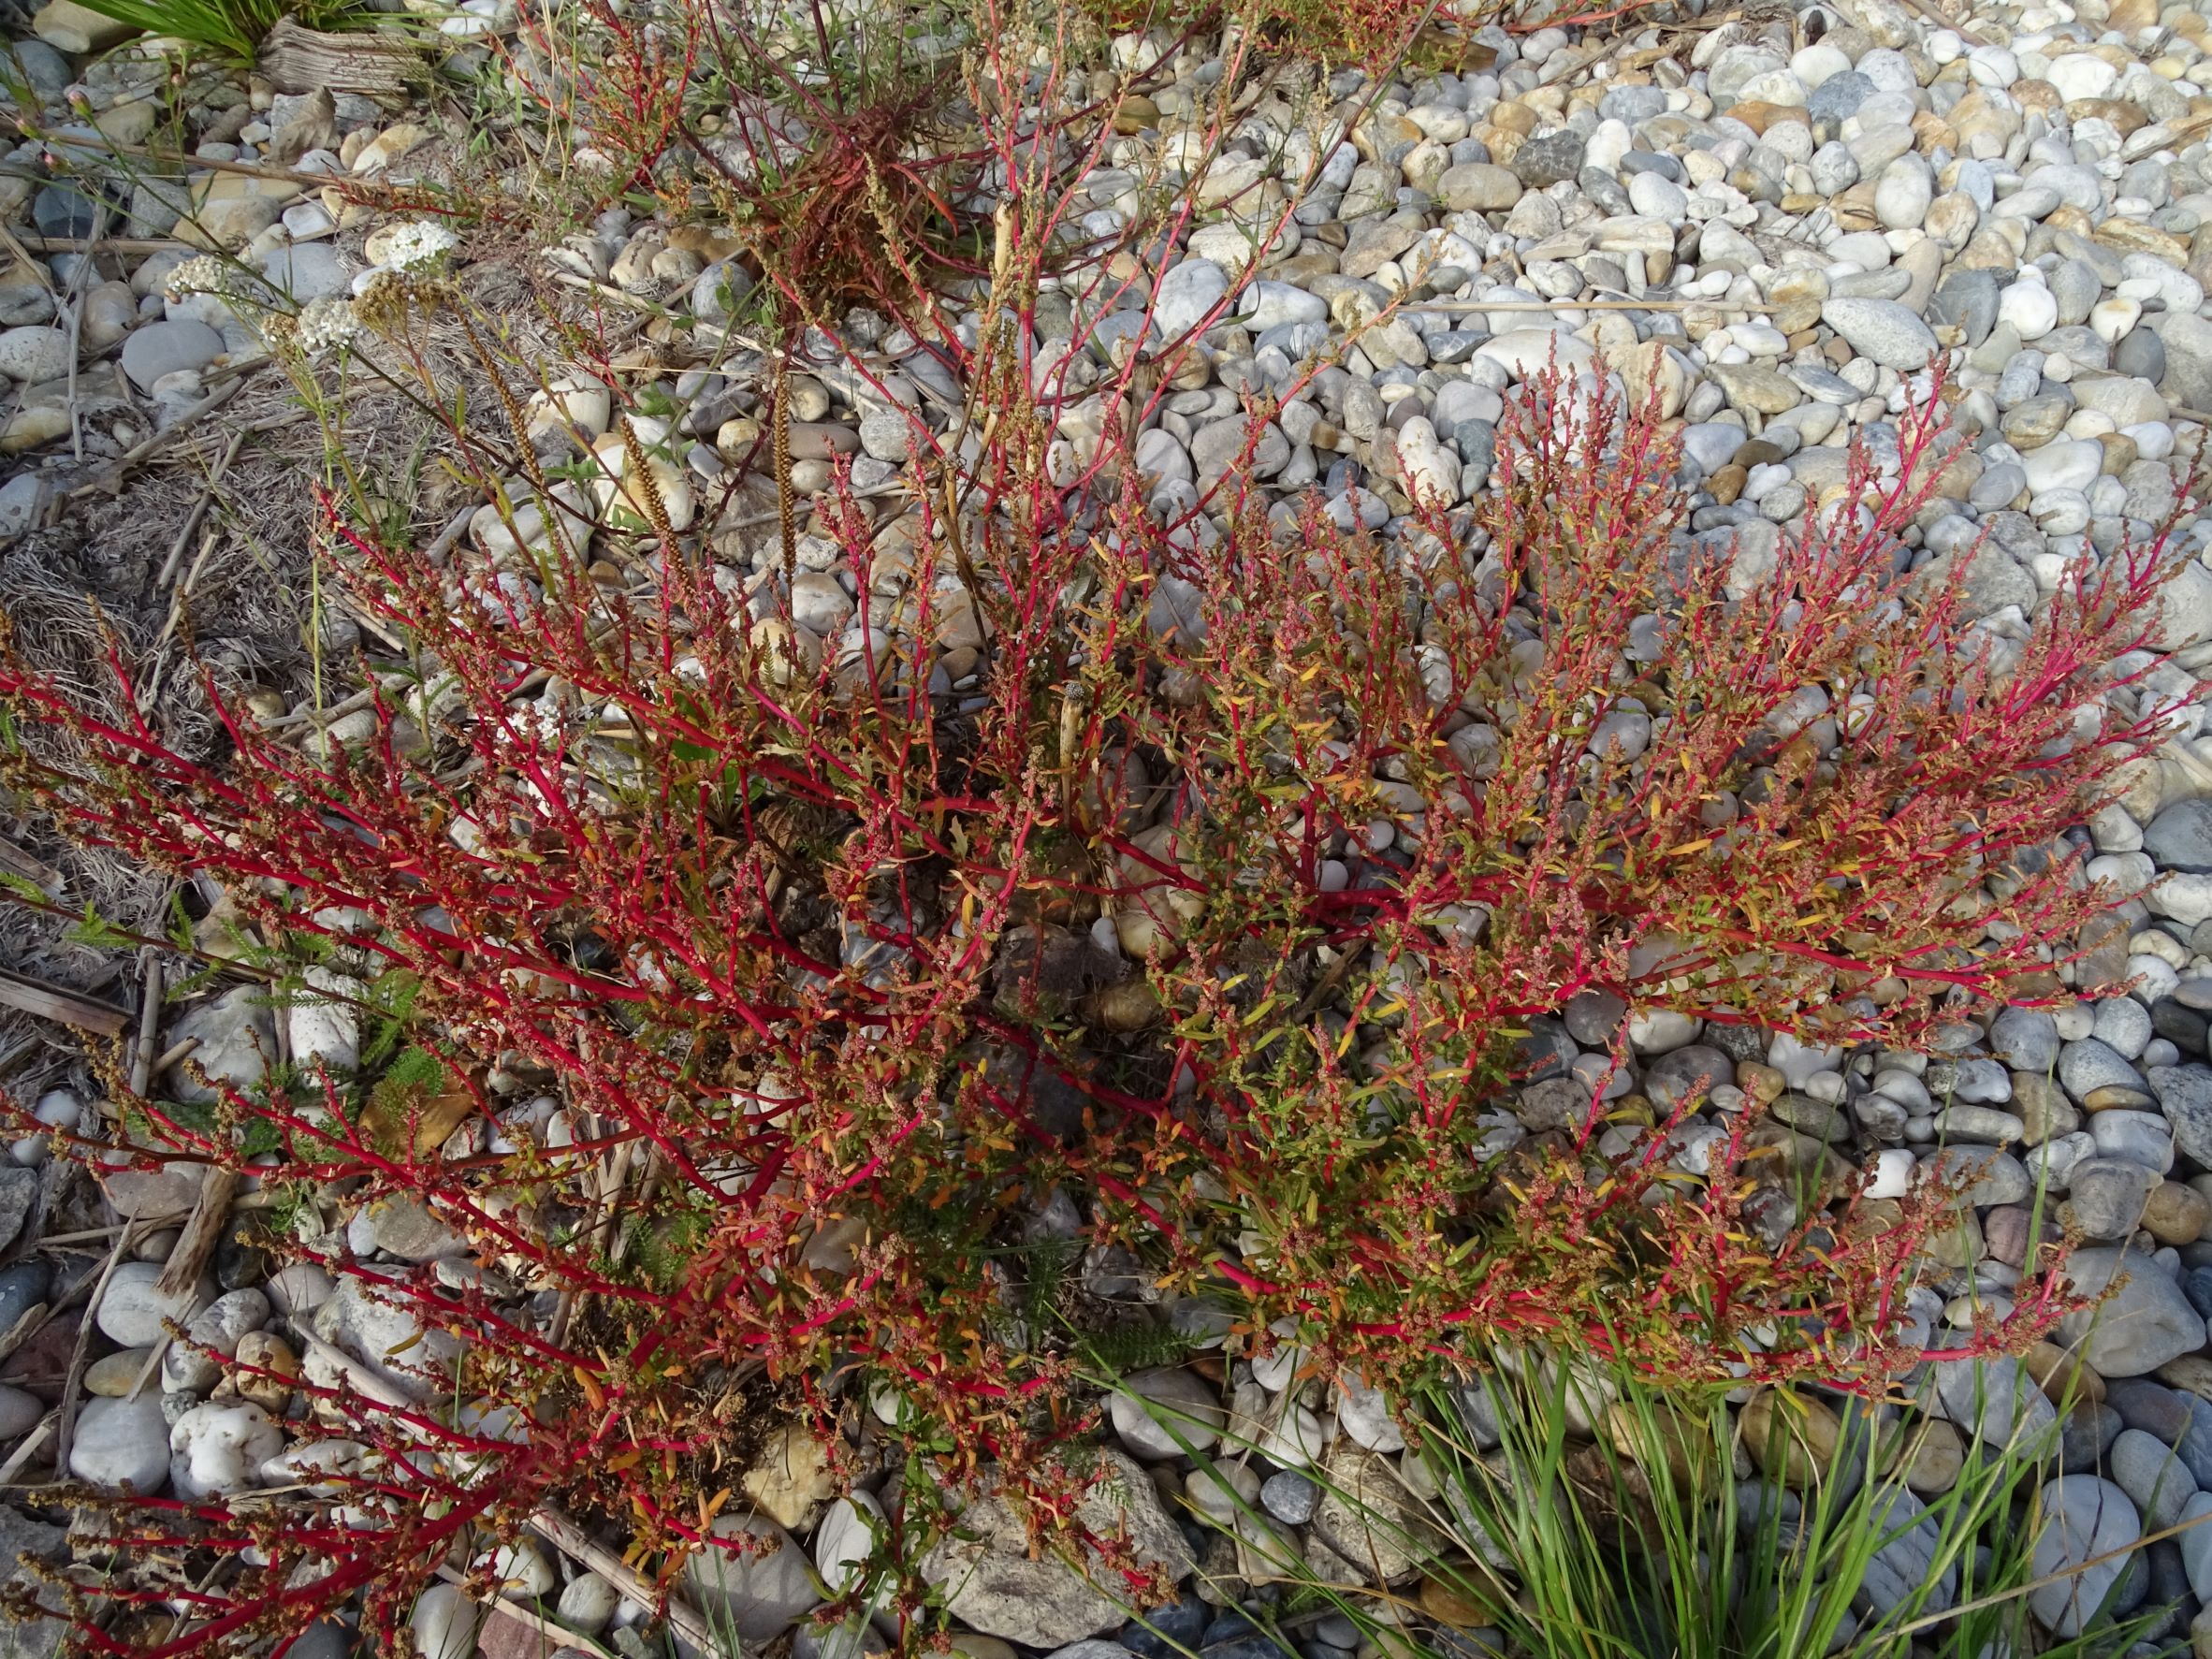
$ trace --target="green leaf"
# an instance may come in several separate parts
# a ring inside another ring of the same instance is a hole
[[[0,869],[0,889],[18,895],[32,905],[44,906],[51,902],[51,896],[32,880],[15,871]]]
[[[95,949],[126,950],[137,947],[138,937],[100,915],[88,900],[81,919],[65,931],[64,937],[72,942]]]

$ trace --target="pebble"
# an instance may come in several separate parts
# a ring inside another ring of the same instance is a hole
[[[130,334],[124,343],[121,360],[124,374],[142,391],[151,389],[163,376],[182,371],[205,369],[226,351],[223,336],[207,324],[188,317],[149,323]]]
[[[66,376],[70,364],[69,338],[62,329],[39,327],[20,327],[0,330],[0,372],[19,382],[52,381]]]
[[[292,1382],[298,1375],[298,1357],[283,1337],[265,1332],[251,1332],[239,1338],[234,1357],[238,1367],[233,1378],[236,1394],[273,1414],[282,1414],[292,1396]]]
[[[1938,342],[1929,328],[1907,308],[1893,299],[1838,298],[1829,299],[1822,308],[1821,318],[1865,357],[1880,365],[1904,372],[1923,369],[1938,350]]]
[[[37,1398],[22,1389],[0,1384],[0,1441],[12,1440],[26,1433],[39,1421],[45,1413],[45,1406]]]
[[[2065,1474],[2045,1484],[2039,1505],[2045,1518],[2031,1551],[2035,1576],[2042,1579],[2123,1549],[2143,1535],[2138,1511],[2124,1491],[2109,1481],[2085,1474]],[[2045,1584],[2030,1593],[2029,1603],[2038,1621],[2059,1637],[2077,1637],[2126,1568],[2123,1559],[2113,1559]]]
[[[484,1605],[466,1596],[458,1586],[434,1582],[420,1593],[411,1615],[408,1626],[415,1659],[472,1659],[478,1650],[479,1629],[493,1616]]]
[[[1227,1416],[1213,1389],[1189,1370],[1167,1369],[1132,1375],[1107,1401],[1115,1433],[1135,1456],[1161,1459],[1207,1451],[1215,1445]]]
[[[111,1492],[126,1486],[144,1496],[164,1491],[170,1477],[170,1433],[159,1393],[149,1388],[136,1400],[98,1397],[88,1400],[80,1408],[70,1447],[69,1469],[77,1478]]]
[[[2077,1293],[2096,1297],[2117,1283],[2113,1295],[2095,1310],[2069,1314],[2058,1326],[2058,1340],[2076,1349],[2090,1366],[2106,1377],[2144,1376],[2180,1356],[2195,1354],[2206,1345],[2205,1321],[2190,1304],[2173,1275],[2147,1256],[2110,1247],[2092,1247],[2076,1250],[2068,1261],[2067,1277]]]
[[[267,1297],[258,1289],[243,1288],[218,1297],[187,1323],[182,1343],[172,1343],[164,1358],[162,1373],[164,1390],[173,1392],[206,1393],[222,1375],[221,1361],[235,1354],[243,1336],[258,1331],[271,1312]]]
[[[766,1642],[789,1628],[822,1600],[812,1581],[812,1567],[805,1552],[781,1527],[762,1516],[724,1516],[714,1521],[713,1535],[726,1538],[747,1533],[763,1541],[762,1548],[742,1554],[724,1550],[708,1550],[691,1558],[684,1576],[696,1604],[712,1618],[722,1619],[746,1641]]]
[[[0,1269],[0,1333],[10,1331],[46,1303],[52,1284],[52,1269],[45,1259],[34,1258]]]
[[[150,1347],[167,1338],[167,1322],[185,1324],[206,1299],[197,1288],[182,1293],[164,1293],[156,1288],[165,1267],[159,1262],[129,1261],[119,1264],[102,1293],[94,1317],[101,1332],[123,1346]]]
[[[2146,1433],[2131,1428],[2118,1434],[2108,1453],[2110,1479],[2122,1489],[2136,1506],[2147,1530],[2161,1531],[2178,1522],[2188,1501],[2198,1493],[2197,1483],[2171,1447]]]
[[[312,1313],[330,1298],[335,1289],[334,1282],[322,1268],[313,1263],[290,1263],[277,1270],[266,1285],[266,1293],[272,1308],[279,1315],[293,1317]]]
[[[210,1403],[187,1409],[169,1429],[170,1480],[178,1495],[190,1499],[229,1495],[255,1485],[261,1465],[284,1448],[284,1433],[261,1407],[249,1402]]]
[[[802,1528],[810,1523],[840,1489],[827,1448],[804,1424],[792,1423],[779,1426],[766,1437],[758,1454],[739,1480],[739,1489],[756,1509],[786,1528]]]
[[[1153,313],[1154,332],[1164,340],[1174,340],[1188,332],[1227,295],[1229,284],[1226,272],[1212,260],[1185,259],[1164,272],[1157,284]]]
[[[0,1249],[14,1243],[38,1199],[41,1179],[35,1171],[27,1168],[0,1166]]]
[[[1271,1477],[1259,1487],[1259,1503],[1276,1520],[1288,1525],[1303,1525],[1311,1520],[1319,1499],[1320,1490],[1313,1480],[1297,1472],[1285,1470]]]
[[[266,254],[257,267],[263,279],[299,307],[317,299],[340,297],[350,291],[352,276],[330,247],[305,240]],[[303,220],[311,235],[321,234],[321,228],[313,219]]]
[[[1355,1442],[1372,1452],[1388,1453],[1402,1450],[1407,1442],[1394,1419],[1390,1402],[1382,1391],[1366,1386],[1358,1376],[1348,1375],[1338,1383],[1337,1414],[1339,1427]]]
[[[563,1587],[556,1605],[556,1614],[561,1623],[585,1635],[597,1636],[610,1623],[621,1601],[620,1594],[609,1581],[595,1573],[587,1571],[579,1573]]]
[[[830,1505],[813,1535],[812,1557],[824,1584],[832,1596],[843,1596],[861,1579],[865,1565],[877,1550],[879,1535],[883,1533],[886,1525],[881,1506],[872,1495],[861,1490],[839,1498]]]

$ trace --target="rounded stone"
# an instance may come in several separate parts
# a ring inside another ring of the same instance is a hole
[[[253,1486],[262,1464],[284,1448],[284,1433],[261,1407],[249,1402],[211,1402],[187,1410],[169,1430],[170,1478],[179,1495],[193,1499],[227,1495]]]
[[[2198,1491],[2194,1478],[2171,1448],[2147,1433],[2127,1428],[2115,1439],[2108,1459],[2111,1478],[2133,1501],[2147,1524],[2154,1531],[2172,1526],[2179,1520],[2183,1506]]]
[[[409,1634],[415,1659],[470,1659],[476,1652],[480,1628],[491,1615],[487,1608],[464,1595],[458,1586],[438,1582],[426,1588],[418,1597],[411,1616]]]
[[[221,1361],[235,1354],[241,1339],[264,1326],[270,1314],[268,1299],[261,1291],[248,1287],[221,1296],[189,1321],[183,1343],[172,1343],[164,1358],[163,1377],[167,1390],[203,1393],[213,1387],[221,1375]]]
[[[40,1420],[45,1411],[44,1405],[36,1397],[19,1388],[0,1385],[0,1441],[11,1440],[27,1432]]]
[[[2059,1211],[2063,1221],[2089,1239],[2108,1241],[2125,1239],[2142,1220],[2149,1194],[2160,1184],[2157,1172],[2133,1160],[2090,1157],[2075,1163],[2068,1175],[2069,1194]]]
[[[1303,1525],[1311,1520],[1319,1498],[1319,1489],[1312,1479],[1294,1471],[1286,1470],[1270,1477],[1261,1486],[1259,1496],[1260,1504],[1274,1519],[1289,1525]]]
[[[2120,339],[2114,349],[2112,367],[2117,373],[2156,383],[2164,378],[2168,362],[2163,342],[2156,331],[2138,326]]]
[[[1924,1497],[1930,1497],[1952,1489],[1963,1469],[1964,1442],[1957,1427],[1940,1419],[1928,1419],[1914,1429],[1906,1448],[1910,1455],[1905,1477],[1908,1488]]]
[[[1109,1414],[1118,1438],[1138,1457],[1163,1459],[1211,1449],[1227,1417],[1212,1387],[1188,1370],[1168,1368],[1132,1375],[1109,1398]]]
[[[300,306],[318,298],[341,297],[349,291],[353,279],[330,246],[318,242],[300,242],[272,251],[261,260],[259,269],[264,279]]]
[[[620,1594],[608,1580],[592,1572],[582,1572],[563,1588],[557,1604],[558,1616],[563,1624],[588,1635],[596,1635],[610,1623],[620,1605]]]
[[[127,1347],[148,1347],[163,1341],[167,1335],[165,1320],[186,1325],[202,1300],[197,1287],[179,1294],[165,1293],[156,1288],[165,1267],[159,1262],[131,1262],[120,1264],[104,1290],[95,1315],[98,1329],[118,1345]]]
[[[807,1555],[781,1527],[761,1516],[720,1517],[714,1524],[714,1535],[724,1539],[749,1533],[760,1545],[746,1554],[712,1548],[693,1556],[686,1567],[686,1579],[695,1604],[711,1618],[726,1622],[744,1641],[765,1642],[783,1633],[821,1601]]]
[[[0,331],[0,372],[19,382],[41,382],[62,379],[67,375],[70,364],[69,337],[60,329],[41,327],[21,327]]]
[[[2040,1506],[2045,1519],[2033,1548],[2032,1569],[2037,1579],[2049,1579],[2030,1594],[2030,1606],[2045,1627],[2062,1637],[2077,1636],[2100,1608],[2124,1570],[2125,1559],[2117,1553],[2142,1535],[2139,1512],[2125,1492],[2114,1483],[2092,1476],[2069,1474],[2049,1481],[2042,1491]],[[2073,1572],[2094,1560],[2098,1564]]]
[[[1884,168],[1876,183],[1874,205],[1877,217],[1886,229],[1918,228],[1925,217],[1933,198],[1933,181],[1926,160],[1914,153],[1909,153],[1893,160]]]
[[[70,1449],[70,1474],[91,1484],[111,1492],[127,1486],[141,1495],[158,1494],[167,1485],[170,1471],[169,1430],[158,1393],[148,1389],[137,1400],[93,1398],[79,1411]]]
[[[1346,1374],[1338,1384],[1337,1414],[1339,1425],[1352,1440],[1369,1451],[1390,1453],[1403,1449],[1406,1442],[1383,1391],[1367,1386],[1358,1375]]]
[[[2020,282],[2008,286],[2000,298],[1998,315],[2000,323],[2010,323],[2024,342],[2040,339],[2057,326],[2059,312],[2058,300],[2042,284]]]
[[[1903,373],[1923,369],[1940,349],[1934,335],[1913,311],[1892,299],[1841,297],[1828,299],[1822,308],[1821,318],[1861,357]]]
[[[2192,1187],[2168,1179],[2153,1188],[2144,1205],[2140,1223],[2161,1243],[2178,1246],[2202,1238],[2212,1220],[2212,1201]]]
[[[136,330],[125,340],[120,359],[125,375],[141,391],[149,390],[165,375],[181,371],[205,369],[226,349],[222,335],[207,324],[188,317],[153,322]]]
[[[2053,1016],[2045,1010],[2006,1008],[1998,1014],[1989,1028],[1990,1050],[2012,1070],[2037,1073],[2047,1071],[2057,1061],[2059,1046]]]
[[[2117,1287],[2108,1300],[2085,1311],[2068,1315],[2058,1326],[2058,1341],[2077,1353],[2094,1371],[2107,1378],[2144,1375],[2184,1355],[2195,1355],[2206,1345],[2206,1319],[2195,1312],[2172,1274],[2148,1256],[2112,1247],[2076,1249],[2066,1263],[2066,1277],[2076,1293],[2095,1300],[2109,1287]]]
[[[842,1596],[856,1585],[875,1551],[885,1519],[880,1503],[868,1492],[856,1491],[831,1504],[812,1539],[812,1556],[823,1581],[833,1596]]]

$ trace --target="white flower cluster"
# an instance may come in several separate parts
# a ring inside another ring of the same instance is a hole
[[[229,264],[212,255],[201,255],[185,259],[169,272],[165,283],[166,294],[180,298],[196,295],[228,296],[236,287],[236,273]]]
[[[437,269],[458,242],[457,235],[444,225],[428,221],[416,221],[400,226],[390,235],[386,250],[386,263],[391,269],[401,271],[427,272]]]
[[[364,330],[350,300],[334,297],[322,297],[310,301],[301,309],[297,321],[297,339],[302,352],[311,358],[321,357],[350,346]]]

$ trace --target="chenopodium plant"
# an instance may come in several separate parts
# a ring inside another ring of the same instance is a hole
[[[371,677],[367,735],[300,742],[234,709],[223,764],[177,754],[127,694],[95,699],[0,656],[14,743],[7,775],[79,836],[223,882],[239,915],[317,958],[316,993],[406,1010],[417,1040],[402,1079],[295,1067],[200,1111],[131,1100],[129,1156],[239,1166],[327,1211],[403,1198],[466,1238],[488,1271],[477,1276],[355,1257],[343,1227],[303,1228],[293,1247],[422,1332],[392,1352],[311,1347],[285,1501],[221,1487],[125,1505],[103,1541],[132,1572],[84,1571],[65,1587],[93,1649],[163,1653],[263,1641],[349,1604],[388,1634],[438,1564],[551,1512],[617,1527],[665,1583],[726,1525],[747,1404],[771,1389],[827,1419],[860,1400],[908,1433],[939,1479],[1014,1482],[1044,1529],[1073,1525],[1061,1440],[1086,1421],[1075,1382],[1134,1300],[1170,1333],[1257,1348],[1284,1338],[1376,1384],[1410,1384],[1482,1341],[1602,1350],[1658,1379],[1873,1378],[1917,1357],[1902,1301],[1948,1192],[1877,1211],[1837,1158],[1746,1109],[1725,1115],[1695,1179],[1675,1160],[1700,1089],[1608,1101],[1599,1078],[1532,1136],[1516,1092],[1541,1066],[1529,1022],[1582,995],[1618,1002],[1614,1062],[1669,1018],[1769,1026],[1809,1043],[1906,1041],[1999,997],[2047,993],[2078,926],[2106,905],[2060,838],[2157,727],[2117,698],[2161,571],[2158,549],[2126,549],[2071,577],[2020,640],[1975,626],[1941,567],[1900,576],[1899,531],[1925,503],[1944,458],[1931,399],[1761,566],[1687,540],[1674,441],[1594,377],[1539,373],[1507,405],[1494,492],[1457,512],[1418,493],[1386,536],[1362,530],[1356,498],[1268,503],[1256,478],[1274,407],[1259,400],[1246,448],[1207,489],[1161,489],[1136,464],[1190,339],[1140,354],[1099,331],[1132,278],[1101,261],[1071,277],[1075,338],[1040,344],[1038,273],[1066,207],[1005,214],[984,327],[968,335],[917,306],[904,321],[969,392],[941,432],[917,415],[911,495],[882,508],[839,476],[739,575],[712,510],[676,512],[648,423],[618,415],[603,508],[545,477],[516,404],[506,451],[546,502],[528,529],[497,468],[480,477],[506,535],[433,558],[333,501],[324,536],[357,612],[411,653],[412,677]],[[856,615],[842,640],[813,641],[786,597],[802,532],[851,570]],[[1973,1351],[2031,1340],[2065,1303],[2032,1273]],[[454,301],[434,283],[378,316],[398,349],[427,350],[412,307]],[[923,1588],[902,1582],[884,1609],[925,1631]],[[482,429],[455,433],[458,465],[503,451]],[[1051,1278],[1080,1249],[1079,1294]]]
[[[1582,997],[1621,1015],[1613,1057],[1681,1042],[1679,1017],[1779,1030],[1808,1045],[1907,1044],[1996,1001],[2048,1001],[2081,923],[2107,907],[2061,836],[2168,713],[2105,697],[2130,680],[2111,664],[2152,637],[2161,550],[2127,547],[2055,595],[2025,638],[2002,635],[1964,610],[1965,560],[1908,575],[1899,532],[1929,502],[1948,458],[1939,379],[1882,455],[1855,450],[1843,491],[1809,514],[1768,569],[1685,547],[1676,446],[1605,388],[1546,373],[1506,405],[1498,486],[1463,524],[1431,514],[1394,548],[1340,535],[1309,505],[1290,538],[1233,532],[1166,573],[1132,557],[1122,578],[1175,614],[1158,696],[1141,699],[1119,668],[1093,662],[1089,701],[1175,769],[1164,823],[1117,844],[1123,943],[1135,918],[1192,1108],[1121,1165],[1131,1245],[1148,1240],[1193,1291],[1227,1277],[1244,1296],[1239,1312],[1372,1375],[1475,1331],[1540,1334],[1667,1373],[1780,1377],[1854,1362],[1870,1375],[1912,1359],[1892,1316],[1945,1194],[1930,1186],[1903,1209],[1850,1203],[1859,1173],[1826,1148],[1753,1113],[1722,1116],[1711,1176],[1686,1180],[1684,1123],[1700,1089],[1605,1102],[1610,1071],[1514,1102],[1507,1085],[1547,1058],[1528,1022]],[[1591,1156],[1608,1123],[1654,1126],[1625,1161]],[[2059,1310],[2046,1281],[2000,1340],[2026,1341]],[[1199,1195],[1215,1195],[1218,1226],[1188,1226]]]

